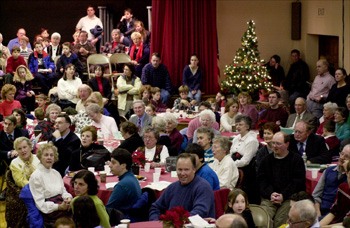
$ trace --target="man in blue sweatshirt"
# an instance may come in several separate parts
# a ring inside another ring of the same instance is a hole
[[[149,214],[149,220],[154,221],[159,220],[159,216],[165,213],[165,211],[177,206],[181,206],[189,212],[191,216],[199,214],[202,218],[206,218],[210,217],[215,218],[215,197],[211,185],[204,179],[196,175],[196,164],[195,157],[187,153],[182,153],[177,158],[177,166],[176,168],[179,181],[173,183],[167,187],[159,199],[151,206]]]

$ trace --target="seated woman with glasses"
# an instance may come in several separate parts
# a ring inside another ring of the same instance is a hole
[[[146,126],[143,132],[143,137],[145,146],[140,147],[132,154],[135,155],[142,153],[145,155],[146,161],[147,161],[151,162],[151,166],[152,168],[164,166],[166,158],[169,157],[169,153],[167,147],[163,145],[158,145],[157,142],[159,138],[159,132],[151,126]]]

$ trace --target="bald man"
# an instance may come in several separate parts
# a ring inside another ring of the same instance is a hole
[[[216,222],[216,228],[248,228],[248,226],[246,222],[242,216],[235,214],[223,214]]]
[[[11,53],[12,53],[12,48],[15,46],[20,46],[18,47],[22,46],[20,44],[20,38],[21,38],[26,35],[26,32],[24,28],[20,28],[17,33],[17,38],[15,38],[9,41],[8,45],[7,46]],[[27,48],[33,49],[31,47],[31,45],[28,41]]]

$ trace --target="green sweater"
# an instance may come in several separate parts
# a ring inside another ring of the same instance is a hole
[[[111,227],[109,221],[109,216],[106,211],[105,207],[102,201],[95,195],[89,195],[89,196],[94,202],[97,212],[98,215],[100,219],[100,223],[99,225],[105,228],[109,228]],[[74,202],[79,196],[76,196],[72,201],[71,206],[72,204],[72,210],[74,214],[74,206],[73,208]]]

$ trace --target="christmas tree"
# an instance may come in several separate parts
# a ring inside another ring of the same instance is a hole
[[[255,32],[255,24],[251,19],[248,23],[248,28],[241,40],[242,42],[242,47],[238,49],[232,63],[226,66],[224,71],[226,78],[221,83],[221,90],[225,93],[233,93],[236,95],[240,92],[244,91],[252,94],[260,89],[263,89],[267,91],[271,91],[273,87],[272,83],[269,81],[270,77],[266,68],[263,64],[264,64],[264,60],[260,60],[260,54],[258,50],[258,45],[257,38]]]

